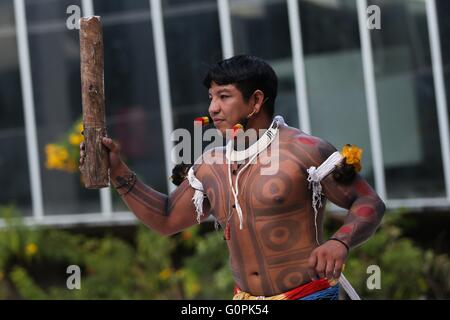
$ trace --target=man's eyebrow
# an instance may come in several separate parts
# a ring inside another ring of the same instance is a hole
[[[216,94],[220,94],[225,92],[226,93],[230,93],[231,91],[231,90],[227,88],[222,88],[224,89],[219,89],[216,93]],[[211,91],[209,91],[207,92],[211,95],[212,94]]]

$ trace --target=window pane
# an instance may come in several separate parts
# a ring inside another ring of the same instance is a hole
[[[347,143],[356,144],[364,150],[362,163],[363,167],[361,174],[374,186],[374,178],[365,94],[356,4],[352,1],[336,0],[338,1],[300,1],[300,12],[305,60],[305,67],[312,134],[328,141],[339,149]]]
[[[9,205],[14,204],[20,211],[23,215],[31,215],[31,206],[30,183],[24,122],[20,76],[15,27],[13,1],[0,1],[0,46],[1,50],[0,59],[0,171],[0,184],[2,187],[0,194],[0,206]]]
[[[374,53],[374,59],[381,131],[383,148],[387,190],[389,198],[440,197],[445,195],[441,150],[438,126],[426,15],[425,5],[424,1],[388,0],[390,1],[369,1],[380,7],[382,13],[381,30],[371,33]]]
[[[94,4],[94,13],[103,17],[110,19],[114,18],[113,13],[120,14],[120,17],[124,18],[127,13],[131,15],[127,16],[130,18],[135,17],[138,12],[140,12],[148,18],[149,12],[149,1],[135,0],[131,1],[121,0],[92,0]]]
[[[251,1],[235,0],[230,0],[230,6],[232,21],[232,28],[235,52],[237,54],[249,54],[261,57],[270,63],[275,70],[279,78],[279,82],[278,95],[275,107],[275,115],[279,114],[284,116],[288,124],[292,126],[298,127],[298,116],[295,91],[295,84],[293,71],[292,56],[288,15],[286,1],[278,0]]]
[[[45,1],[25,0],[28,25],[28,32],[36,117],[40,158],[45,215],[99,212],[99,193],[95,190],[86,190],[80,180],[80,175],[78,171],[72,173],[46,169],[46,145],[56,143],[68,133],[82,113],[81,103],[79,41],[78,30],[69,30],[66,26],[66,21],[69,16],[66,12],[67,7],[74,4],[80,5],[79,1],[64,0],[64,1],[51,0]]]
[[[102,16],[105,48],[105,86],[108,128],[110,136],[118,140],[121,144],[126,163],[144,182],[161,192],[167,192],[167,179],[166,174],[157,78],[154,52],[149,0],[132,1],[128,2],[122,1],[96,0],[95,5],[95,14]],[[113,190],[114,211],[129,210]]]
[[[193,133],[193,121],[195,117],[207,115],[209,103],[207,91],[203,84],[203,78],[207,69],[207,66],[222,59],[222,55],[217,5],[217,1],[171,1],[163,0],[164,23],[166,40],[172,103],[173,109],[174,128],[185,128]],[[192,152],[191,157],[192,162],[196,155]],[[210,142],[202,144],[205,147]]]

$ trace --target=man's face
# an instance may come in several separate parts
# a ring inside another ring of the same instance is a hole
[[[210,105],[208,110],[210,115],[214,122],[215,127],[224,135],[227,129],[231,129],[235,125],[240,122],[250,114],[253,110],[250,104],[251,100],[247,103],[244,99],[241,92],[233,84],[223,85],[219,85],[214,82],[212,82],[209,92]]]

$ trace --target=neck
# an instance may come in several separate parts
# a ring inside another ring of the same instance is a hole
[[[249,119],[245,127],[245,131],[250,130],[256,132],[256,137],[254,134],[246,135],[245,143],[242,142],[237,144],[235,140],[234,147],[235,150],[245,149],[257,141],[260,137],[269,127],[272,123],[273,119],[268,116],[264,111],[256,116]],[[234,139],[239,139],[238,137]]]
[[[259,135],[259,131],[268,129],[273,120],[272,118],[267,115],[267,113],[263,112],[256,116],[249,119],[246,127],[245,130],[251,129],[255,130]]]

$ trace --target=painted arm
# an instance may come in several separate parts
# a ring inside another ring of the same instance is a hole
[[[379,225],[384,214],[386,208],[384,203],[369,184],[357,173],[351,182],[344,183],[336,181],[332,174],[321,180],[322,192],[327,199],[339,206],[348,210],[343,226],[331,237],[337,239],[327,241],[313,251],[309,259],[310,273],[313,279],[320,277],[335,278],[339,278],[344,263],[348,255],[348,248],[352,248],[366,241],[375,232]],[[297,137],[295,142],[298,148],[300,148],[305,156],[304,162],[304,166],[308,168],[311,166],[319,166],[333,153],[338,150],[329,143],[321,139],[310,136]]]
[[[197,216],[192,200],[195,190],[191,188],[187,180],[183,181],[178,188],[169,195],[163,194],[146,185],[138,179],[131,190],[127,193],[125,188],[119,188],[119,193],[124,195],[120,196],[127,206],[136,216],[140,220],[151,229],[163,235],[171,235],[181,231],[193,225],[197,224]],[[115,142],[108,138],[103,138],[102,143],[109,149],[110,171],[110,176],[112,185],[117,188],[125,183],[132,172],[124,163],[121,159],[120,154],[120,146]],[[208,201],[204,201],[203,208],[204,215],[202,217],[203,221],[209,214],[209,205]],[[84,146],[82,142],[80,146],[80,164],[82,164],[84,159]]]
[[[344,224],[332,237],[344,242],[348,247],[352,248],[359,245],[370,238],[379,226],[386,208],[384,203],[365,179],[358,174],[348,183],[339,183],[331,174],[322,180],[322,190],[326,198],[340,207],[349,210],[345,218]],[[322,154],[327,157],[337,150],[332,145],[326,142],[321,143]]]
[[[195,208],[192,202],[192,198],[195,190],[190,186],[188,181],[184,180],[170,195],[163,194],[157,191],[138,180],[129,193],[121,197],[129,209],[147,226],[151,229],[163,235],[172,235],[198,223]],[[111,174],[111,181],[115,187],[123,183],[131,171],[126,165],[122,165]],[[205,213],[202,217],[203,221],[208,215],[208,210],[209,203],[205,201],[203,209]]]

